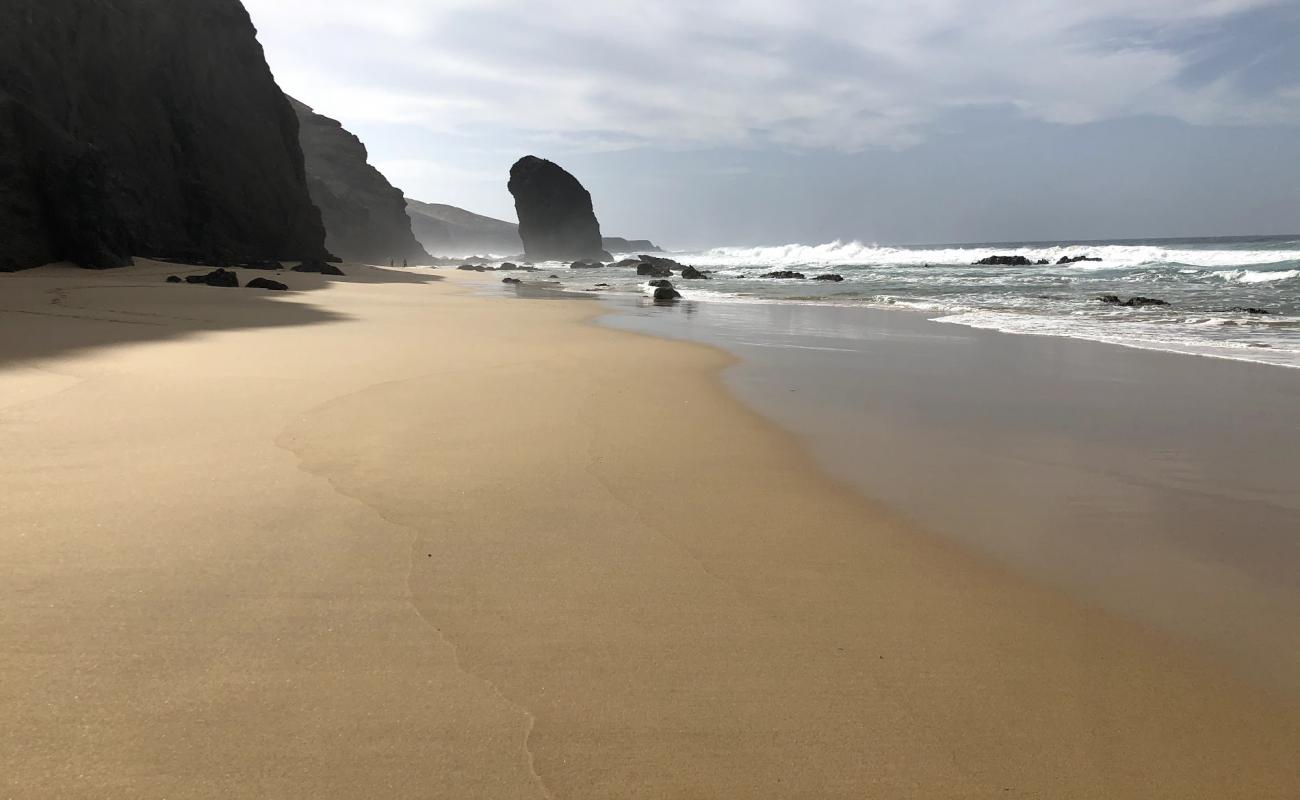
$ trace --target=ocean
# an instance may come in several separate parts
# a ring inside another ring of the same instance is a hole
[[[1006,243],[928,246],[882,246],[857,242],[765,247],[727,247],[665,255],[714,274],[710,281],[673,281],[687,301],[710,303],[784,303],[913,308],[940,322],[1011,333],[1072,337],[1133,347],[1243,360],[1295,368],[1300,366],[1300,235],[1289,236]],[[649,279],[636,276],[632,269],[556,270],[566,288],[587,289],[604,282],[606,292],[647,294]],[[1123,308],[1100,300],[1105,295],[1154,298],[1168,305]],[[979,266],[974,263],[992,255],[1018,255],[1043,266]],[[762,278],[776,269],[803,272],[809,280]],[[810,280],[828,272],[845,278],[837,283]],[[1083,256],[1101,260],[1058,264],[1062,258]]]

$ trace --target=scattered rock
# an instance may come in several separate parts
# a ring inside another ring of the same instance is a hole
[[[275,260],[246,260],[235,265],[243,268],[259,270],[278,270],[282,269],[282,263]]]
[[[463,264],[457,267],[458,270],[482,272],[488,271],[488,267],[481,264]]]
[[[570,269],[588,269],[601,268],[605,265],[600,261],[589,259],[580,259],[570,264]]]
[[[673,288],[673,284],[669,281],[665,279],[657,279],[649,281],[649,286],[657,288]]]
[[[1272,311],[1266,309],[1255,307],[1235,307],[1228,309],[1229,312],[1250,314],[1255,315],[1269,315],[1273,313]]]
[[[640,259],[631,258],[621,260],[613,264],[614,267],[627,268],[634,268],[643,263]]]
[[[1012,256],[1002,255],[995,255],[977,261],[974,265],[1001,266],[1028,266],[1034,264],[1030,260],[1023,256],[1017,255]]]
[[[768,273],[762,276],[763,278],[780,279],[797,279],[802,280],[807,277],[802,273],[786,270],[781,270]]]
[[[839,282],[843,282],[844,278],[838,274],[825,274],[819,275],[812,279],[816,281]]]
[[[1099,257],[1083,256],[1076,256],[1072,257],[1066,256],[1056,261],[1057,265],[1062,265],[1083,262],[1100,262],[1103,260]]]
[[[506,284],[521,284],[522,282],[521,280],[516,278],[510,277],[505,277],[502,282]]]
[[[681,278],[689,280],[705,280],[710,278],[709,274],[699,270],[692,266],[684,266],[681,271]]]
[[[166,283],[182,283],[184,282],[180,277],[175,275],[171,275],[166,278]]]
[[[680,293],[670,286],[668,287],[659,287],[655,289],[653,297],[656,302],[664,302],[673,301],[681,298]]]
[[[1102,303],[1124,307],[1167,306],[1168,302],[1163,300],[1138,296],[1133,297],[1127,300],[1121,300],[1121,298],[1113,294],[1099,296],[1097,299]]]
[[[287,285],[281,282],[272,280],[266,278],[258,277],[248,282],[245,288],[264,289],[278,291],[284,291],[288,289]]]
[[[554,274],[553,274],[548,277],[551,279],[558,279],[558,275]]]
[[[497,269],[504,271],[510,271],[519,269],[518,265],[514,263],[510,262],[503,262]]]
[[[658,278],[669,277],[673,274],[669,267],[651,263],[639,263],[637,267],[637,274],[640,276],[649,276]]]
[[[217,287],[228,288],[238,288],[239,284],[237,274],[219,267],[218,269],[204,275],[192,275],[186,277],[186,282],[192,284],[200,284]]]
[[[608,288],[610,284],[604,283],[599,283],[595,285],[595,288]]]
[[[343,271],[336,266],[323,260],[310,260],[303,262],[297,266],[293,267],[292,271],[303,273],[316,273],[331,276],[344,276]]]

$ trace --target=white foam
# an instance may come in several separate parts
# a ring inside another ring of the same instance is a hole
[[[1289,280],[1300,276],[1300,269],[1266,271],[1242,269],[1238,270],[1231,270],[1217,271],[1211,274],[1227,281],[1250,284]]]

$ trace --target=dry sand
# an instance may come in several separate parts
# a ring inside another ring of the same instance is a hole
[[[291,275],[292,295],[160,283],[176,267],[150,265],[104,274],[54,267],[0,279],[0,797],[448,797],[1296,798],[1300,715],[1289,702],[1243,683],[1201,656],[895,521],[888,512],[824,477],[793,440],[732,400],[715,378],[727,357],[714,350],[582,325],[597,309],[580,301],[526,302],[474,295],[461,285],[490,275],[429,284],[419,277],[351,266],[346,280]]]

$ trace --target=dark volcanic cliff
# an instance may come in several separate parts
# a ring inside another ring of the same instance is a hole
[[[271,75],[248,14],[238,0],[6,0],[0,32],[0,270],[18,269],[64,259],[95,267],[124,265],[132,255],[222,260],[319,258],[326,255],[321,217],[309,198],[295,114]]]
[[[326,233],[326,243],[330,251],[346,260],[377,264],[395,260],[424,260],[429,256],[414,236],[403,193],[392,186],[380,172],[369,164],[366,146],[337,121],[316,113],[309,106],[289,97],[298,118],[300,134],[311,198],[320,210]]]
[[[603,248],[599,224],[594,213],[590,194],[574,176],[552,162],[532,156],[525,156],[511,167],[508,189],[514,198],[519,222],[519,232],[528,258],[540,260],[609,259],[609,255]]]

